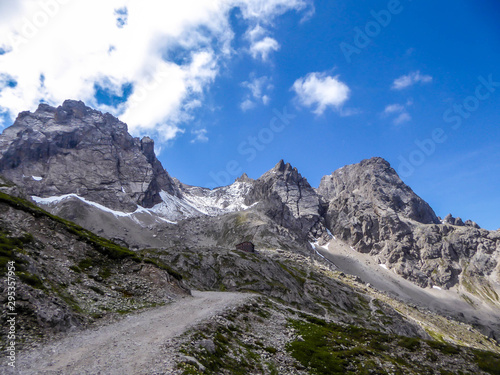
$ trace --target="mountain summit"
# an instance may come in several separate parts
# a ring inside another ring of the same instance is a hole
[[[154,152],[154,142],[149,138],[134,138],[128,133],[126,124],[109,114],[103,114],[86,106],[83,102],[68,100],[56,108],[41,103],[35,112],[22,112],[11,127],[4,130],[0,142],[0,172],[15,183],[23,186],[29,195],[45,197],[75,194],[110,208],[134,212],[138,205],[149,207],[162,201],[158,193],[163,190],[175,194],[175,186],[173,181],[157,159]]]
[[[41,104],[35,112],[22,112],[11,127],[7,128],[0,137],[0,173],[16,184],[37,203],[52,213],[76,222],[86,228],[131,249],[138,250],[149,248],[180,249],[206,247],[229,250],[242,241],[252,241],[258,249],[274,252],[278,251],[317,259],[340,271],[347,264],[344,271],[362,277],[363,273],[345,262],[346,256],[373,261],[395,275],[423,288],[451,289],[468,293],[467,298],[477,298],[476,303],[499,308],[500,279],[500,233],[481,229],[471,221],[463,222],[450,216],[441,221],[429,205],[404,183],[386,160],[376,157],[343,167],[324,177],[316,190],[296,168],[282,160],[256,180],[244,174],[231,185],[210,189],[187,185],[171,177],[156,158],[153,141],[149,138],[134,138],[128,133],[126,124],[111,115],[94,110],[77,101],[66,101],[57,108]],[[500,336],[500,326],[490,326]],[[381,287],[394,283],[382,282]],[[347,245],[348,253],[341,252]]]

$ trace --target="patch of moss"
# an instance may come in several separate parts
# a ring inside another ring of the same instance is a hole
[[[484,371],[490,374],[495,375],[500,375],[500,354],[489,352],[478,350],[473,350],[475,361],[479,368]]]
[[[78,263],[78,268],[82,270],[86,270],[88,269],[94,265],[94,260],[91,258],[86,258],[82,260]]]
[[[144,263],[152,264],[161,269],[165,271],[173,277],[178,280],[182,280],[183,276],[178,272],[173,269],[167,265],[156,259],[146,258],[145,260],[144,258]]]
[[[104,268],[101,268],[98,274],[102,279],[106,279],[110,277],[112,273],[111,274],[111,270],[107,267],[102,267]]]
[[[70,269],[77,273],[81,273],[82,271],[78,266],[72,265],[74,266],[70,266],[69,269]]]
[[[439,350],[441,353],[449,355],[455,355],[460,353],[460,349],[452,345],[446,343],[435,341],[427,341],[427,343],[431,348]]]
[[[398,345],[407,349],[411,351],[412,352],[414,352],[420,348],[420,340],[413,338],[407,337],[403,337],[398,341]]]
[[[17,271],[16,274],[19,278],[22,281],[26,284],[32,286],[33,288],[45,290],[46,289],[41,279],[36,275],[21,271]]]
[[[275,354],[277,351],[277,349],[273,347],[269,346],[265,347],[264,350],[265,350],[271,354]]]
[[[74,223],[51,214],[40,208],[27,200],[0,192],[0,202],[5,203],[16,209],[21,210],[30,214],[37,218],[44,217],[49,218],[65,227],[67,231],[75,235],[81,240],[93,246],[97,251],[111,259],[119,260],[129,258],[138,262],[142,260],[134,252],[116,244],[114,242],[98,236],[91,232],[79,226]]]

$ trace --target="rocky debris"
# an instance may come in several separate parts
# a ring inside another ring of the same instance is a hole
[[[66,194],[75,194],[113,209],[133,211],[139,206],[150,207],[162,201],[158,193],[163,190],[175,195],[176,191],[174,183],[155,156],[153,141],[147,137],[141,139],[132,137],[127,131],[127,126],[111,115],[102,113],[85,106],[83,102],[68,100],[56,108],[41,103],[35,112],[22,112],[11,127],[5,129],[0,139],[0,172],[25,190],[27,194],[42,197],[60,196]]]
[[[340,321],[351,324],[358,324],[368,328],[380,330],[384,332],[425,338],[429,337],[419,326],[409,322],[388,305],[380,306],[386,318],[381,320],[373,315],[365,295],[347,285],[332,278],[328,266],[320,267],[307,256],[288,251],[280,252],[269,250],[254,254],[215,248],[150,250],[148,256],[169,264],[185,276],[184,280],[189,287],[196,290],[220,290],[234,292],[255,292],[275,299],[290,306],[295,306],[301,310],[321,315],[334,316]]]
[[[49,215],[26,201],[0,194],[0,243],[2,259],[15,261],[16,277],[16,289],[17,335],[19,347],[77,328],[82,328],[100,319],[110,319],[119,314],[170,302],[178,296],[186,295],[190,292],[168,271],[168,267],[139,257],[134,253],[104,239],[98,237],[71,223]],[[7,277],[1,276],[0,284],[0,304],[5,305],[7,297]],[[5,263],[0,263],[0,276],[6,273]],[[0,319],[5,319],[7,310],[3,309]],[[3,332],[1,341],[3,346],[7,341]]]
[[[165,349],[165,357],[170,359],[165,369],[171,374],[195,373],[201,363],[209,374],[233,374],[237,371],[248,374],[285,374],[304,375],[314,373],[327,373],[333,369],[350,373],[399,373],[410,374],[452,372],[468,371],[474,373],[483,373],[476,363],[475,352],[469,348],[462,348],[446,343],[384,334],[366,329],[340,323],[331,317],[327,318],[305,313],[281,304],[261,298],[255,302],[228,310],[201,323],[185,334],[169,342]],[[214,352],[207,351],[199,342],[208,339],[215,345]],[[188,353],[189,359],[177,353]],[[490,358],[495,358],[495,354],[489,353]]]

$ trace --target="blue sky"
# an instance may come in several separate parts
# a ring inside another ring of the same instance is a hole
[[[190,0],[184,5],[169,6],[156,1],[111,1],[105,6],[77,0],[66,6],[62,0],[48,13],[48,24],[35,24],[36,34],[26,35],[25,21],[40,18],[37,2],[25,0],[19,9],[10,9],[9,22],[2,25],[13,35],[24,36],[27,43],[0,42],[0,114],[6,127],[19,110],[34,110],[40,99],[56,105],[66,98],[80,99],[92,106],[113,113],[126,121],[134,135],[150,135],[155,139],[161,162],[171,175],[190,185],[212,186],[229,183],[244,172],[256,179],[282,158],[291,163],[317,188],[321,177],[338,168],[376,155],[386,158],[410,187],[432,205],[438,215],[451,214],[476,221],[488,230],[500,228],[500,110],[500,24],[500,5],[495,1],[367,1],[250,0],[215,2],[209,6],[202,1]],[[48,49],[52,53],[25,66],[20,61]],[[92,17],[94,32],[83,26]]]

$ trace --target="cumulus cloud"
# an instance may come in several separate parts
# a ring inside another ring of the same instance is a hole
[[[398,78],[393,82],[392,89],[399,90],[405,89],[418,83],[430,83],[434,79],[430,76],[421,74],[420,71],[416,71],[408,74],[409,75],[404,75]]]
[[[340,110],[343,104],[349,99],[350,93],[349,87],[344,83],[340,81],[338,75],[334,77],[329,76],[325,73],[314,72],[296,80],[291,90],[295,91],[297,98],[300,104],[306,107],[314,107],[313,112],[318,115],[323,114],[328,107],[338,110]]]
[[[256,24],[253,28],[249,29],[245,35],[250,44],[249,52],[254,59],[260,59],[263,61],[267,61],[271,53],[280,49],[279,43],[274,39],[268,36],[268,31],[259,24]]]
[[[260,57],[263,61],[267,60],[271,52],[279,50],[280,46],[278,42],[274,39],[270,37],[266,37],[258,42],[253,43],[250,49],[253,58],[256,58]]]
[[[22,0],[0,3],[0,34],[5,36],[0,43],[0,74],[7,74],[17,83],[0,88],[0,112],[7,111],[10,117],[15,117],[22,110],[34,110],[41,100],[56,106],[66,99],[79,99],[96,108],[113,113],[128,123],[130,131],[136,135],[148,134],[166,142],[183,132],[184,124],[192,119],[193,112],[203,101],[204,95],[218,75],[221,65],[234,55],[232,43],[234,35],[229,19],[232,9],[238,7],[249,28],[253,30],[259,24],[270,25],[275,18],[291,10],[301,11],[307,7],[307,0],[186,0],[181,2],[154,0],[53,0],[49,1]],[[266,59],[277,46],[263,34],[252,45],[258,58]],[[97,91],[113,97],[114,101],[102,101]]]
[[[268,94],[274,87],[271,83],[270,78],[265,76],[261,77],[255,77],[255,75],[252,75],[250,80],[242,83],[241,86],[245,88],[249,91],[242,102],[240,108],[244,111],[254,108],[259,103],[266,105],[270,102],[270,98]]]

